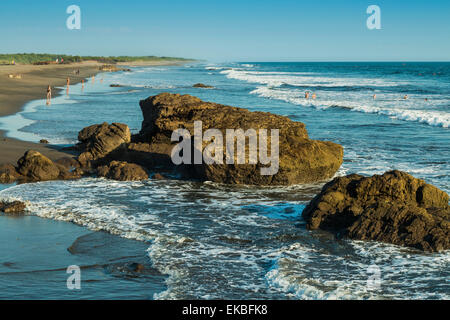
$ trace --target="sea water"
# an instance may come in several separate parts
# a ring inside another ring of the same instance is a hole
[[[27,201],[31,214],[52,219],[73,222],[93,230],[101,230],[124,237],[148,242],[147,256],[152,266],[167,278],[165,289],[152,295],[156,299],[216,298],[225,299],[383,299],[398,298],[449,299],[450,293],[449,252],[428,254],[392,245],[357,241],[337,241],[325,232],[307,230],[300,214],[308,201],[321,190],[321,184],[280,187],[231,186],[207,182],[152,180],[140,182],[119,182],[93,178],[74,181],[58,181],[12,186],[0,192],[0,197]],[[139,131],[143,119],[138,100],[163,92],[195,95],[204,100],[256,110],[280,114],[305,124],[311,138],[334,141],[344,146],[344,162],[337,175],[356,173],[367,175],[378,174],[394,169],[406,171],[449,192],[450,154],[450,63],[238,63],[204,64],[199,63],[181,66],[132,68],[130,72],[103,73],[88,81],[83,89],[80,85],[71,86],[69,93],[56,98],[50,107],[42,100],[30,102],[20,114],[0,119],[0,128],[7,129],[10,136],[32,141],[46,139],[53,143],[63,145],[75,143],[78,131],[85,126],[106,121],[127,123],[134,134]],[[367,284],[374,264],[380,271],[380,287],[375,289]],[[214,89],[192,88],[193,84],[199,82],[212,85]],[[306,90],[317,94],[316,100],[303,98]],[[122,85],[112,89],[111,84]]]

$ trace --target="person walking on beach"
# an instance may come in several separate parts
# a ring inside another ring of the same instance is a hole
[[[51,104],[51,86],[49,85],[47,89],[47,100],[46,104],[49,105]]]

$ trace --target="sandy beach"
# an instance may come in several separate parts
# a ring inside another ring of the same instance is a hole
[[[52,65],[0,65],[0,117],[18,113],[28,101],[39,99],[45,99],[47,86],[50,85],[54,88],[58,86],[65,86],[67,77],[70,77],[71,84],[75,84],[100,72],[98,67],[103,64],[95,61],[88,61],[79,63]],[[51,145],[38,144],[5,137],[5,132],[0,129],[0,164],[5,163],[15,164],[18,159],[29,149],[35,150],[54,160],[71,155],[58,149]],[[141,61],[126,63],[118,63],[118,65],[125,66],[150,66],[173,65],[181,64],[179,61],[157,61],[153,62]],[[60,90],[53,89],[52,93],[54,97],[58,95]],[[20,78],[11,77],[8,75],[20,76]],[[74,73],[79,69],[79,75]]]
[[[0,117],[10,115],[19,112],[28,101],[39,99],[44,99],[46,96],[46,89],[49,84],[53,88],[57,86],[64,86],[69,76],[72,84],[76,84],[82,80],[98,73],[98,68],[101,64],[96,61],[70,64],[50,65],[0,65]],[[53,160],[69,155],[58,150],[50,145],[39,144],[12,139],[5,137],[5,132],[0,130],[0,163],[10,163],[14,164],[27,150],[32,149],[40,152]],[[53,97],[57,96],[59,90],[52,89]],[[9,75],[20,76],[20,78],[10,78]],[[80,71],[78,75],[75,74],[76,69]]]

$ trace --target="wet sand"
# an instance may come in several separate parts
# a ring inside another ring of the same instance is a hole
[[[29,299],[35,300],[48,299],[137,299],[150,300],[154,298],[154,294],[166,290],[165,280],[168,276],[163,275],[151,266],[147,253],[148,243],[126,239],[103,232],[93,232],[72,223],[51,220],[33,216],[24,216],[20,217],[6,216],[0,213],[0,299],[16,300]],[[68,290],[67,285],[67,279],[71,274],[67,274],[67,268],[73,265],[79,266],[81,275],[81,290]],[[142,266],[137,271],[136,265]]]

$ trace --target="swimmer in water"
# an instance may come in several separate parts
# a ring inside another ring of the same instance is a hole
[[[312,99],[316,99],[316,93],[313,93],[312,95]]]
[[[377,99],[376,98],[376,94],[373,95],[373,100]]]
[[[403,99],[406,100],[408,99],[408,95],[404,95]]]
[[[309,98],[309,94],[310,94],[307,90],[305,93],[305,99],[308,99]]]

